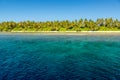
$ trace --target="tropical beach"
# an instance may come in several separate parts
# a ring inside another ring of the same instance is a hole
[[[0,0],[0,80],[120,80],[120,9],[120,0]]]
[[[93,35],[97,35],[95,36],[99,35],[97,36],[101,35],[105,36],[114,35],[112,36],[116,35],[120,35],[120,31],[13,31],[11,32],[0,32],[0,35],[88,35],[86,36]]]

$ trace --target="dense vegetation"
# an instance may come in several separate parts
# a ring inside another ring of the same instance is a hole
[[[120,30],[120,21],[118,19],[114,20],[111,18],[105,18],[107,19],[100,18],[102,19],[97,19],[96,21],[84,19],[83,21],[83,19],[71,21],[66,20],[64,21],[54,21],[38,22],[31,21],[17,22],[12,22],[14,21],[8,22],[1,22],[0,25],[0,29],[1,33],[3,31],[8,31],[6,32],[13,31],[115,31]]]

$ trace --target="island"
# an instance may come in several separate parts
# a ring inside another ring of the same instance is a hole
[[[74,32],[89,31],[120,31],[120,21],[117,19],[108,18],[102,19],[104,18],[100,18],[96,20],[95,21],[90,19],[91,20],[86,19],[74,20],[75,21],[65,20],[61,21],[55,20],[57,21],[42,21],[44,22],[40,21],[38,22],[32,21],[23,21],[19,22],[9,21],[0,22],[0,32]]]

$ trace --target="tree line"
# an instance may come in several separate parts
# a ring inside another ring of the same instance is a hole
[[[6,32],[17,31],[119,31],[120,29],[120,21],[117,19],[113,20],[112,18],[104,18],[106,19],[101,18],[99,19],[96,20],[96,21],[89,19],[91,20],[85,19],[83,19],[71,21],[67,20],[59,21],[48,21],[42,22],[28,21],[18,22],[10,21],[4,22],[0,22],[0,30],[1,32],[6,31]]]

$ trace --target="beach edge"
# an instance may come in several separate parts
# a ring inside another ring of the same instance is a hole
[[[44,35],[120,35],[120,31],[12,31],[10,32],[0,32],[0,35],[10,35],[17,34],[15,35],[20,34],[26,35],[29,34],[39,35],[37,34]]]

